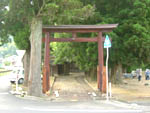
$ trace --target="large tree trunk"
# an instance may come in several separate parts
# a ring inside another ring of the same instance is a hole
[[[30,63],[29,80],[28,95],[34,96],[38,96],[38,97],[42,96],[42,92],[41,75],[41,51],[42,35],[42,23],[41,19],[37,18],[35,18],[32,20],[31,27],[30,43],[31,45]]]
[[[122,81],[122,65],[120,64],[118,64],[114,66],[111,71],[111,81],[116,84],[123,82]]]
[[[30,62],[30,50],[26,50],[25,54],[23,58],[24,74],[24,86],[26,86],[27,88],[28,84],[29,76]]]

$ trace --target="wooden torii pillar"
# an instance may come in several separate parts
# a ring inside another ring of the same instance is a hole
[[[43,93],[46,93],[50,88],[50,82],[49,78],[50,74],[50,67],[49,63],[50,59],[50,45],[49,47],[50,41],[50,34],[51,33],[47,32],[45,34],[45,46],[44,55],[44,59],[43,74],[43,83],[42,81],[43,87]]]
[[[117,24],[104,24],[102,25],[72,25],[54,26],[43,26],[43,32],[45,33],[45,37],[43,38],[43,42],[45,42],[45,53],[44,58],[43,75],[43,92],[45,93],[49,90],[50,86],[49,78],[50,76],[50,67],[49,63],[50,59],[50,42],[97,42],[98,44],[98,59],[97,76],[97,85],[99,90],[103,93],[106,91],[106,85],[105,76],[106,76],[104,72],[103,73],[104,68],[103,55],[103,43],[105,38],[101,36],[104,35],[101,33],[106,32],[110,32],[115,28],[117,27]],[[51,37],[50,33],[54,33],[57,32],[61,32],[72,33],[72,37],[70,38],[59,38]],[[77,37],[77,33],[91,33],[94,32],[98,34],[97,37],[89,38]]]

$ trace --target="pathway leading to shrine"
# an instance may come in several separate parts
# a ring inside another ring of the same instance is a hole
[[[53,87],[53,95],[52,95],[55,100],[70,101],[89,101],[95,99],[100,99],[100,92],[94,90],[86,83],[84,73],[72,73],[68,76],[57,76]],[[59,98],[58,96],[57,98],[55,93],[58,91],[59,95]]]

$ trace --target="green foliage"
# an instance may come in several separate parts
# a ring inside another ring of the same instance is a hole
[[[16,51],[17,49],[13,41],[9,42],[11,43],[4,44],[4,45],[0,47],[0,57],[4,57],[3,58],[13,55],[16,55]]]
[[[12,62],[6,61],[4,62],[5,66],[10,66],[12,64],[10,63]]]
[[[7,11],[6,5],[7,7],[8,5],[8,0],[1,0],[0,3],[0,46],[1,46],[6,43],[10,41],[8,37],[8,34],[6,32],[5,28],[6,28],[4,24],[6,24],[4,22]]]
[[[77,42],[72,43],[66,42],[67,43],[62,42],[64,43],[52,43],[51,46],[53,48],[53,52],[52,53],[55,57],[55,63],[58,64],[62,64],[66,62],[75,62],[78,67],[83,70],[87,71],[92,68],[96,66],[97,65],[98,55],[98,51],[96,51],[97,49],[97,43],[75,43]],[[56,36],[61,37],[68,37],[71,35],[67,34],[62,34],[60,35],[56,34]]]
[[[93,15],[94,9],[91,5],[83,6],[82,2],[78,1],[80,0],[73,1],[75,0],[62,0],[64,1],[56,0],[12,0],[8,0],[7,3],[8,5],[9,3],[9,10],[6,15],[5,22],[4,27],[5,25],[5,31],[3,34],[1,33],[3,37],[2,39],[5,40],[8,36],[8,34],[10,34],[14,36],[14,40],[16,44],[19,49],[26,49],[26,50],[30,49],[29,34],[30,36],[30,26],[31,22],[34,17],[41,18],[43,19],[43,24],[52,24],[50,25],[59,24],[70,24],[71,21],[77,22],[84,21],[86,17],[87,18]]]
[[[129,0],[124,1],[116,0],[95,0],[97,10],[103,15],[104,21],[106,23],[119,23],[119,25],[110,36],[111,36],[113,41],[112,43],[112,47],[110,50],[110,65],[115,65],[119,63],[123,64],[124,68],[130,69],[131,67],[138,68],[142,66],[142,64],[149,65],[148,60],[149,62],[149,54],[150,50],[148,45],[150,44],[150,32],[149,34],[150,26],[150,21],[149,23],[150,15],[149,16],[150,8],[150,1],[148,0],[137,0],[133,1]],[[102,5],[97,5],[100,4]]]
[[[93,16],[94,17],[89,17],[88,19],[83,21],[79,21],[80,24],[87,24],[108,23],[117,23],[120,25],[113,32],[108,35],[112,38],[112,47],[110,50],[110,66],[113,67],[118,64],[120,63],[124,66],[122,67],[129,70],[138,68],[142,66],[142,67],[146,67],[150,65],[149,61],[150,61],[149,55],[150,51],[150,32],[149,34],[150,26],[150,0],[123,0],[125,1],[117,0],[100,0],[86,1],[81,0],[84,5],[91,4],[91,5],[95,5],[95,9],[96,11]],[[82,69],[87,70],[91,68],[93,67],[91,66],[97,66],[97,44],[95,43],[75,43],[71,44],[65,44],[61,46],[59,50],[64,57],[66,56],[70,56],[72,57],[72,61],[77,63],[76,64]],[[71,48],[70,47],[72,48],[69,55],[68,51],[66,54],[66,52],[67,48]],[[75,22],[71,19],[70,23],[78,23],[76,20]],[[61,48],[66,48],[65,50],[61,51]],[[76,12],[80,15],[79,11]],[[105,54],[105,48],[104,50],[104,56]],[[71,14],[66,13],[69,15]]]
[[[16,45],[18,48],[23,50],[24,49],[29,50],[30,48],[29,35],[30,35],[29,28],[27,27],[25,28],[19,32],[17,32],[14,38],[15,44],[16,42]]]
[[[71,59],[75,56],[72,54],[72,49],[71,45],[72,47],[72,43],[57,43],[53,42],[55,43],[51,43],[52,50],[52,54],[55,56],[55,60],[54,63],[57,64],[62,64],[66,62],[70,62],[74,59]],[[61,36],[61,38],[70,37],[71,35],[70,34],[62,33],[55,33],[54,37],[56,38],[60,38]]]
[[[43,20],[43,24],[55,25],[68,24],[92,24],[117,23],[120,25],[113,32],[108,35],[112,38],[112,47],[110,50],[110,62],[111,68],[120,63],[124,66],[123,67],[128,69],[137,68],[141,66],[146,67],[150,65],[150,60],[149,56],[150,50],[150,32],[149,34],[150,26],[150,0],[89,0],[31,0],[2,0],[1,4],[2,8],[0,6],[0,16],[4,18],[6,14],[6,18],[0,20],[5,22],[4,23],[0,22],[0,27],[4,28],[0,30],[0,44],[8,41],[8,34],[14,35],[14,39],[18,48],[25,49],[30,49],[30,45],[29,41],[30,29],[29,31],[31,21],[33,17],[41,17]],[[74,62],[83,70],[87,70],[93,67],[96,67],[97,65],[98,48],[96,43],[53,43],[51,48],[56,59],[55,63]],[[54,34],[58,37],[71,37],[71,35],[65,34]],[[8,12],[5,8],[9,1],[9,6],[10,10]],[[88,36],[91,37],[96,34],[93,34]],[[86,36],[82,34],[81,36]]]
[[[51,2],[47,2],[47,3],[43,9],[44,9],[41,15],[43,16],[44,24],[48,24],[48,23],[52,25],[69,24],[76,24],[86,21],[84,20],[94,15],[94,12],[95,8],[89,4],[84,6],[82,2],[79,1],[81,0],[52,0]],[[50,17],[48,18],[47,18],[47,14]],[[46,16],[47,19],[45,19]]]

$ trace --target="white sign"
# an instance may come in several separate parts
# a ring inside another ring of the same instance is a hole
[[[111,46],[111,42],[108,35],[107,34],[104,42],[104,48],[110,48]]]

